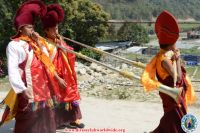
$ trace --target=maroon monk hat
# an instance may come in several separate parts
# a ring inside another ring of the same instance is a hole
[[[167,11],[163,11],[157,18],[155,25],[155,31],[159,41],[160,46],[161,45],[167,45],[176,43],[176,42],[179,37],[179,27],[175,17],[170,13]]]
[[[47,11],[46,15],[42,18],[43,27],[46,28],[53,27],[57,25],[58,24],[63,21],[64,17],[64,10],[62,8],[59,4],[51,4],[47,6]]]
[[[17,12],[14,18],[14,24],[15,28],[17,31],[18,33],[18,30],[23,26],[28,25],[30,25],[28,24],[33,25],[34,21],[34,17],[43,17],[46,13],[47,10],[45,5],[44,4],[44,3],[39,0],[30,0],[26,2],[21,5],[17,11]],[[17,37],[19,33],[16,34],[16,35],[11,38],[13,38]]]

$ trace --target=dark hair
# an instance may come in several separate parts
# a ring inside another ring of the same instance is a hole
[[[162,49],[166,49],[170,46],[174,44],[160,44],[160,48]]]

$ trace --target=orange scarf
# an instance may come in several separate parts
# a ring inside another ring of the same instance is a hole
[[[41,62],[45,65],[49,72],[53,75],[55,75],[55,68],[53,64],[49,58],[46,54],[42,52],[41,48],[37,45],[37,43],[30,38],[26,36],[20,36],[19,39],[22,40],[26,41],[29,45],[31,45],[35,54],[38,59],[40,59]],[[40,38],[39,37],[40,44],[47,48],[48,48],[46,42],[45,44],[45,40],[43,40]]]

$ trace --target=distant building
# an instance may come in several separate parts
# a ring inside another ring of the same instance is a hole
[[[134,46],[129,48],[128,47],[127,52],[139,54],[143,54],[152,55],[158,54],[157,53],[159,49],[157,48],[147,47],[135,46]]]
[[[187,39],[199,39],[200,37],[200,32],[193,29],[191,30],[193,31],[188,31],[187,34]],[[184,39],[183,38],[183,40],[184,40]]]
[[[131,47],[138,44],[134,43],[136,42],[128,41],[113,41],[111,42],[101,42],[96,44],[95,47],[105,51],[112,52],[113,50],[120,49],[120,48],[123,49],[124,48],[125,49]]]
[[[200,55],[183,55],[181,56],[182,58],[186,63],[186,65],[192,66],[195,65],[200,65]]]
[[[144,49],[143,48],[142,54],[155,55],[158,53],[159,49],[157,48],[149,47]]]
[[[135,46],[134,46],[132,47],[131,47],[125,50],[129,53],[140,54],[142,54],[142,51],[148,47]]]

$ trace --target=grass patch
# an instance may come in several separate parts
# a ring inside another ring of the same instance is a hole
[[[195,55],[200,55],[200,50],[198,49],[196,48],[198,47],[193,47],[195,48],[187,49],[181,49],[181,54],[189,54],[192,55],[190,54]]]
[[[190,67],[186,67],[187,74],[191,77],[196,69],[197,68],[198,68],[198,70],[196,74],[195,74],[193,78],[196,79],[200,79],[200,66],[196,66],[196,67],[192,66]]]
[[[0,91],[7,91],[11,88],[7,77],[3,77],[5,78],[0,78]]]
[[[193,28],[196,29],[200,28],[200,24],[179,24],[179,26],[182,32],[185,31],[192,30]],[[151,25],[147,24],[140,24],[143,26],[149,31],[154,31],[154,25],[156,24],[152,23]]]
[[[193,28],[196,29],[200,27],[200,24],[180,24],[180,29],[183,31],[187,31],[193,29]]]
[[[9,82],[8,78],[6,77],[2,77],[4,78],[0,78],[0,85],[2,83]]]
[[[130,60],[136,61],[139,62],[146,63],[150,61],[153,56],[151,55],[135,54],[133,53],[127,53],[123,55],[124,57]]]

